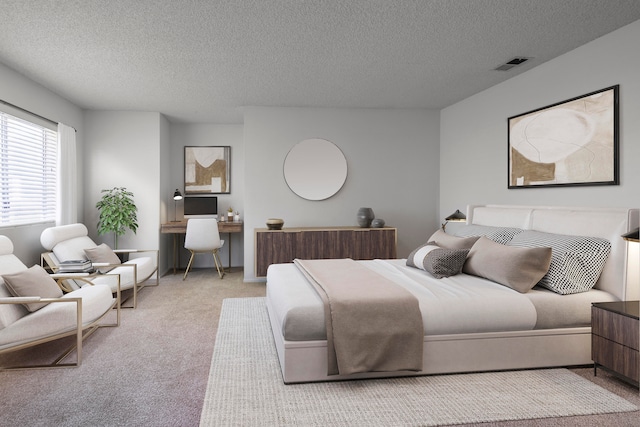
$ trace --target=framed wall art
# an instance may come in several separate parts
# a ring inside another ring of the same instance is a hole
[[[185,194],[221,194],[230,193],[230,146],[186,146],[184,149],[184,170],[185,174],[184,183]]]
[[[508,118],[508,189],[557,186],[619,185],[619,85],[616,85],[519,115]]]

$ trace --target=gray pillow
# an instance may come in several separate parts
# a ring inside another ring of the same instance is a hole
[[[92,248],[84,249],[84,251],[88,259],[93,263],[121,264],[121,260],[113,251],[108,245],[102,243],[102,244]],[[102,273],[106,273],[115,267],[110,267],[106,268],[100,268],[97,270]]]
[[[406,263],[409,266],[421,269],[430,273],[435,277],[439,279],[459,274],[465,262],[469,249],[453,249],[439,248],[434,242],[430,242],[421,246],[412,252]]]
[[[53,278],[39,265],[35,265],[30,268],[16,273],[3,275],[2,277],[9,292],[16,297],[30,297],[53,298],[59,298],[64,294]],[[35,312],[49,303],[28,303],[23,305],[31,312]]]
[[[433,243],[438,246],[442,248],[451,249],[470,249],[479,238],[479,236],[474,236],[465,238],[454,236],[445,232],[442,229],[438,229],[429,239],[428,241]]]
[[[521,293],[526,293],[537,284],[548,271],[551,260],[551,248],[545,247],[528,248],[507,246],[497,243],[483,236],[474,245],[470,250],[463,268],[463,272],[469,274],[485,278],[511,288]]]
[[[552,256],[549,270],[539,283],[539,285],[560,294],[570,294],[588,291],[593,288],[600,276],[611,250],[611,244],[607,239],[593,237],[564,235],[534,231],[525,231],[513,238],[509,245],[516,247],[536,247],[547,246],[552,248]]]

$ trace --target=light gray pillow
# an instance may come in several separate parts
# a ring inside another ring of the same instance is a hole
[[[63,292],[53,278],[39,265],[35,265],[30,268],[16,273],[3,275],[2,277],[9,292],[16,297],[27,297],[58,298],[62,296]],[[35,312],[49,303],[28,303],[23,305],[31,312]]]
[[[600,276],[611,250],[611,244],[607,239],[593,237],[564,235],[537,231],[526,231],[513,238],[509,245],[516,247],[536,247],[547,246],[552,248],[552,256],[549,271],[540,281],[539,285],[560,294],[570,294],[588,291],[593,288]]]
[[[83,249],[88,259],[93,263],[121,264],[121,260],[113,251],[109,246],[104,243],[93,248]],[[101,273],[105,273],[111,270],[113,267],[108,268],[100,268],[98,269]]]
[[[483,236],[474,245],[470,250],[463,268],[463,272],[469,274],[485,278],[511,288],[521,293],[526,293],[537,284],[548,271],[551,260],[552,249],[548,247],[525,248],[508,246],[497,243]]]
[[[454,236],[445,232],[441,229],[439,229],[427,240],[442,248],[451,249],[470,249],[479,238],[479,236],[474,236],[465,238]]]
[[[469,249],[451,249],[441,248],[433,242],[429,242],[412,251],[406,263],[409,266],[421,269],[430,273],[435,277],[439,279],[456,275],[460,273],[465,262]]]

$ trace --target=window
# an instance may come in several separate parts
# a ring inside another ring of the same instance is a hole
[[[55,221],[56,217],[57,141],[57,132],[53,130],[8,114],[0,111],[0,226],[8,226]]]

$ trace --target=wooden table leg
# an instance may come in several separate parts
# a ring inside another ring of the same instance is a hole
[[[231,240],[232,236],[231,233],[227,233],[229,242],[229,245],[228,250],[229,248],[228,257],[228,270],[227,270],[230,274],[231,270]]]

